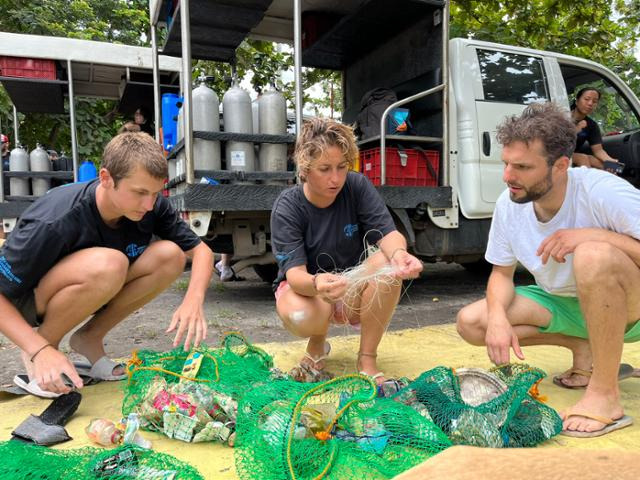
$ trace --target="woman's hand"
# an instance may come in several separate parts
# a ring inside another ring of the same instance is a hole
[[[348,287],[347,279],[344,276],[330,273],[321,273],[316,275],[314,283],[319,296],[328,303],[333,304],[340,300],[345,294]]]
[[[397,277],[404,280],[417,278],[423,270],[423,266],[421,261],[403,249],[397,249],[392,255],[390,261],[391,265],[395,267]]]

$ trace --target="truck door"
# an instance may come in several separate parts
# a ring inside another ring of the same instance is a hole
[[[503,165],[501,159],[501,148],[496,139],[496,128],[507,116],[520,114],[529,103],[550,101],[549,88],[543,58],[535,55],[488,49],[483,47],[475,47],[480,74],[481,90],[475,88],[476,94],[475,104],[478,126],[480,161],[480,194],[483,202],[494,203],[505,188],[502,178]]]

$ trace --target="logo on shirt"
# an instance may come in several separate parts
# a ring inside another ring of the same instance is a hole
[[[137,245],[132,243],[127,246],[125,250],[126,255],[130,258],[135,258],[142,254],[144,250],[145,250],[147,246],[146,245],[140,246]]]
[[[276,252],[275,257],[278,263],[282,265],[283,264],[290,258],[290,255],[286,253],[277,253]]]
[[[359,228],[357,224],[348,224],[344,226],[343,230],[345,234],[345,236],[350,238],[357,232]]]
[[[7,261],[5,255],[0,258],[0,274],[1,274],[10,281],[19,284],[23,281],[12,272],[12,268],[8,261]]]

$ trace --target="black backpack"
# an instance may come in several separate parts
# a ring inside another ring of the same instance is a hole
[[[382,115],[387,108],[398,100],[394,91],[387,88],[376,88],[365,93],[362,98],[360,111],[357,117],[356,133],[360,139],[364,139],[380,135],[380,122]],[[392,111],[387,117],[387,134],[414,134],[407,114],[404,123],[399,124],[395,121]]]

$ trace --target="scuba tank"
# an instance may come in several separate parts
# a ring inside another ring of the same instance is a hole
[[[10,153],[9,163],[10,161],[9,170],[13,171],[25,172],[30,170],[29,165],[29,156],[25,149],[24,149],[18,144]],[[7,195],[18,196],[26,196],[30,194],[29,178],[15,178],[11,177],[9,184],[9,192],[6,192]]]
[[[249,94],[243,89],[239,87],[236,78],[232,87],[223,95],[223,119],[225,132],[253,134],[253,126],[251,100]],[[226,170],[247,171],[255,171],[255,154],[253,142],[245,142],[229,141],[226,145]]]
[[[51,170],[51,164],[48,153],[44,150],[40,144],[37,145],[36,149],[32,150],[29,156],[30,169],[34,172],[43,172]],[[49,178],[32,178],[32,191],[34,196],[43,196],[51,187],[51,182]]]
[[[260,134],[266,134],[282,135],[286,134],[286,101],[283,95],[273,87],[269,90],[263,92],[259,99],[259,118]],[[268,172],[279,171],[286,171],[287,167],[287,144],[282,144],[262,143],[260,147],[259,156],[259,170]],[[270,183],[282,183],[282,181],[271,181]]]
[[[198,79],[200,83],[192,92],[193,116],[193,131],[219,132],[220,128],[219,113],[219,100],[215,92],[210,88],[206,86],[206,77],[202,76]],[[194,163],[195,170],[220,170],[221,166],[220,149],[220,142],[202,139],[195,137],[193,141]]]

